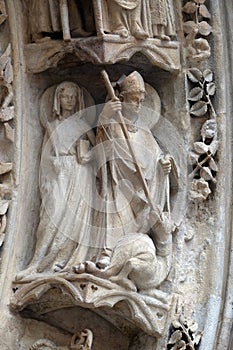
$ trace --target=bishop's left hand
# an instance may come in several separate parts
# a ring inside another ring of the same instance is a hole
[[[170,217],[170,214],[166,212],[162,212],[158,206],[156,210],[151,210],[150,215],[150,222],[152,229],[156,236],[159,241],[166,241],[167,239],[174,230],[174,226],[173,222]]]
[[[166,175],[170,174],[172,165],[171,164],[171,157],[168,153],[166,156],[160,159],[160,163],[163,169],[165,175]]]

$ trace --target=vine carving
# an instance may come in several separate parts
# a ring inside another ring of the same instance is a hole
[[[210,35],[212,31],[212,26],[207,22],[211,19],[211,15],[206,5],[205,4],[206,0],[193,0],[185,3],[182,10],[184,15],[184,20],[183,27],[186,43],[187,57],[192,60],[202,60],[210,57],[211,52],[210,46],[206,38]]]
[[[201,117],[208,118],[202,126],[200,131],[201,141],[194,142],[193,149],[190,153],[190,162],[193,167],[193,171],[189,174],[189,178],[192,180],[190,194],[192,199],[199,200],[206,200],[211,192],[211,185],[216,183],[216,175],[218,171],[218,167],[216,161],[216,155],[219,143],[217,139],[217,125],[216,118],[217,116],[214,107],[212,103],[212,99],[216,91],[216,87],[213,78],[213,72],[209,69],[207,69],[202,72],[197,68],[193,68],[188,71],[187,75],[189,80],[193,85],[193,86],[189,92],[188,99],[190,102],[190,113],[192,117]]]

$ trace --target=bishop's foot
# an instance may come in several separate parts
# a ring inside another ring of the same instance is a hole
[[[170,37],[164,34],[163,35],[162,34],[160,38],[162,39],[160,40],[170,41]]]
[[[62,260],[64,261],[57,262],[55,263],[53,268],[54,272],[59,272],[64,269],[65,266],[67,262],[66,260]]]

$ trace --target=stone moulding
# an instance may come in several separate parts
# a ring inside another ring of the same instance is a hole
[[[120,61],[128,61],[134,54],[139,53],[143,54],[153,65],[156,65],[165,70],[173,72],[176,72],[180,70],[180,50],[178,42],[168,42],[162,43],[161,40],[155,39],[148,39],[143,41],[132,38],[120,40],[113,35],[109,35],[102,38],[73,39],[69,42],[50,40],[40,43],[28,44],[25,48],[27,70],[32,73],[38,73],[52,67],[56,67],[61,60],[65,58],[67,54],[71,54],[77,57],[78,61],[85,62],[91,62],[94,64],[113,64]]]
[[[11,311],[18,312],[29,309],[37,316],[56,310],[62,309],[65,307],[73,307],[78,306],[95,310],[96,308],[101,314],[100,308],[112,309],[127,322],[127,321],[151,336],[158,337],[162,336],[166,328],[167,320],[173,311],[171,305],[175,305],[175,298],[160,290],[156,291],[154,296],[143,295],[124,288],[114,283],[89,274],[84,274],[80,275],[67,275],[65,278],[61,277],[39,277],[31,282],[25,280],[20,284],[16,282],[13,290],[15,291],[10,303]],[[57,299],[57,294],[53,292],[55,288],[61,293],[59,299]],[[49,294],[49,302],[48,299],[48,292]]]

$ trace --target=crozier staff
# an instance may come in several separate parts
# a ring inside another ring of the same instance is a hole
[[[99,175],[100,193],[102,200],[102,206],[96,216],[96,222],[104,238],[104,249],[97,264],[101,268],[107,267],[111,258],[112,250],[120,237],[129,233],[143,232],[148,233],[151,227],[151,222],[161,227],[155,239],[165,241],[171,230],[169,218],[163,212],[166,203],[168,186],[167,175],[171,170],[171,163],[169,159],[165,159],[162,152],[149,129],[138,127],[138,119],[144,117],[139,113],[146,93],[143,79],[139,73],[135,71],[123,80],[119,87],[119,99],[115,98],[108,82],[111,100],[107,102],[99,118],[99,124],[97,132],[97,142],[100,146],[98,156],[99,164]],[[105,82],[108,78],[104,72]]]

